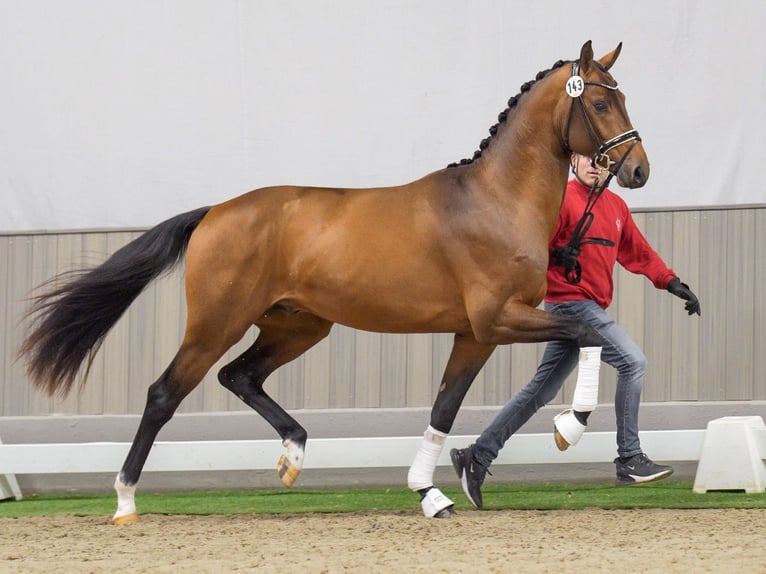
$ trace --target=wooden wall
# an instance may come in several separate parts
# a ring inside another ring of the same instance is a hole
[[[766,400],[766,207],[635,213],[636,221],[654,247],[701,298],[702,318],[687,316],[679,299],[655,289],[648,280],[620,269],[615,273],[616,294],[610,311],[645,350],[650,364],[644,395],[644,402]],[[181,270],[149,286],[109,334],[94,363],[87,386],[66,399],[50,398],[32,389],[26,382],[23,366],[14,358],[25,325],[20,321],[30,289],[54,275],[83,263],[96,263],[138,235],[140,231],[97,231],[76,233],[1,235],[0,243],[0,416],[57,414],[133,414],[142,412],[147,387],[165,368],[178,347],[184,327],[185,312]],[[430,406],[451,348],[451,335],[381,335],[335,326],[329,338],[270,377],[266,389],[287,409]],[[477,378],[464,405],[495,405],[503,403],[533,375],[543,345],[517,345],[498,349]],[[213,412],[247,408],[216,383],[216,370],[243,350],[255,338],[252,330],[209,373],[201,385],[184,401],[179,412]],[[611,402],[616,381],[612,368],[603,367],[599,402]],[[574,380],[571,376],[556,401],[570,403]]]

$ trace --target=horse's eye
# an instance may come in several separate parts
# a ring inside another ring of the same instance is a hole
[[[606,112],[608,108],[608,106],[607,102],[603,100],[598,100],[600,101],[595,102],[593,108],[594,106],[595,111],[601,113]]]

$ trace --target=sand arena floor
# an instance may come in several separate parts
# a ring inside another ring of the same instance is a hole
[[[211,573],[234,572],[305,573],[435,572],[454,573],[480,572],[485,573],[612,572],[669,573],[731,572],[766,573],[766,509],[749,510],[695,510],[463,511],[449,520],[426,520],[419,512],[283,515],[189,516],[144,515],[140,524],[123,527],[111,526],[107,517],[0,518],[0,573],[44,573],[168,572]]]

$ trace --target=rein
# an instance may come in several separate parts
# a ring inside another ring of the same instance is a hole
[[[617,85],[612,86],[601,82],[585,81],[579,76],[579,61],[572,63],[572,73],[566,85],[566,89],[572,100],[564,137],[565,148],[571,155],[572,151],[569,145],[569,130],[576,101],[581,112],[586,130],[595,151],[591,160],[593,165],[601,170],[609,172],[607,178],[599,185],[597,179],[591,187],[582,216],[576,225],[571,238],[564,246],[556,247],[552,253],[555,265],[564,267],[566,280],[573,285],[581,281],[582,269],[578,259],[583,246],[591,244],[612,247],[615,243],[607,238],[585,237],[594,219],[592,211],[596,203],[610,182],[615,173],[619,171],[633,148],[641,139],[636,129],[630,130],[605,141],[587,111],[582,95],[586,86],[593,85],[615,91],[619,89]],[[607,154],[611,149],[628,142],[632,142],[631,146],[618,162],[612,161]],[[612,166],[616,164],[616,168],[612,171]]]

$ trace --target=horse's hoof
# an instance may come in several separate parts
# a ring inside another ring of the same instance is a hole
[[[113,517],[111,521],[113,525],[121,526],[139,523],[140,521],[139,514],[135,513],[125,515]]]
[[[443,509],[436,513],[433,517],[436,518],[450,518],[456,514],[453,505]]]
[[[567,450],[570,445],[562,435],[558,431],[554,424],[554,440],[558,450],[563,451]]]
[[[567,450],[570,446],[576,445],[582,437],[585,430],[586,426],[578,420],[574,413],[573,409],[566,409],[554,417],[554,441],[558,449],[561,451]]]
[[[426,518],[446,518],[452,515],[453,512],[454,502],[444,495],[438,488],[433,487],[429,487],[418,492],[421,497],[421,506]]]
[[[286,455],[282,455],[279,460],[277,466],[277,471],[282,482],[287,488],[292,488],[300,473],[302,470],[294,466]]]

